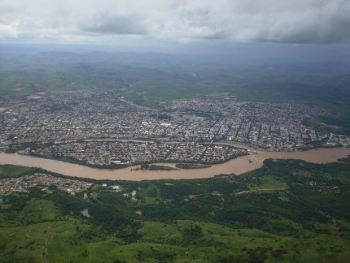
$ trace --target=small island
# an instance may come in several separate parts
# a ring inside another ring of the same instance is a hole
[[[175,165],[177,166],[175,167],[182,169],[200,169],[212,167],[209,165],[204,164],[188,163],[179,163]]]
[[[141,166],[137,168],[133,169],[134,170],[138,171],[139,170],[150,170],[154,171],[158,170],[156,171],[162,170],[167,171],[174,170],[178,170],[178,169],[173,167],[162,165],[156,165],[150,164],[152,165],[146,164],[141,164]]]

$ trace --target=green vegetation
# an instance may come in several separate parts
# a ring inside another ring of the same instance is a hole
[[[37,186],[26,193],[13,193],[2,196],[0,207],[0,257],[3,262],[218,262],[347,262],[350,251],[350,206],[348,202],[350,195],[350,165],[346,163],[313,164],[298,160],[274,160],[268,159],[262,168],[241,176],[225,175],[207,179],[183,180],[165,180],[134,182],[126,181],[98,181],[87,193],[89,199],[84,199],[82,193],[72,196],[57,190],[54,186],[50,187],[50,194]],[[1,166],[1,177],[13,177],[35,172],[30,168],[11,166]],[[102,187],[103,184],[120,186],[120,190],[116,191],[108,187]],[[87,210],[90,217],[83,216],[80,211]]]
[[[176,168],[168,166],[162,165],[154,165],[152,164],[150,165],[146,163],[142,163],[144,164],[141,164],[140,168],[136,168],[135,170],[154,170],[152,171],[159,170],[168,171],[173,170],[177,170]]]
[[[346,157],[348,158],[344,158],[338,159],[338,161],[348,163],[350,163],[350,157]]]
[[[50,111],[52,112],[59,111],[64,111],[71,110],[71,108],[69,106],[60,104],[54,104],[50,107]]]
[[[211,166],[209,165],[199,164],[191,163],[180,163],[175,165],[177,166],[175,167],[182,169],[198,169],[207,168]]]
[[[0,179],[5,178],[14,178],[19,177],[36,172],[41,169],[26,167],[22,166],[6,165],[1,165],[0,168]]]
[[[169,166],[159,165],[149,165],[149,168],[147,169],[152,170],[176,170],[178,169]]]

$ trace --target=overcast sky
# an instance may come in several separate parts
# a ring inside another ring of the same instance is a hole
[[[54,43],[105,44],[118,46],[145,47],[155,50],[170,46],[214,47],[234,45],[236,43],[281,43],[289,45],[334,45],[338,44],[349,46],[350,40],[350,0],[345,0],[0,0],[0,43]]]

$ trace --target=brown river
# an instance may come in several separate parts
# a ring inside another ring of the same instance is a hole
[[[350,148],[337,148],[312,150],[304,152],[271,152],[257,151],[257,154],[245,156],[234,159],[222,164],[214,165],[208,168],[201,169],[187,170],[157,171],[146,171],[142,170],[136,171],[131,169],[139,166],[130,167],[122,169],[113,170],[92,168],[80,165],[53,160],[16,154],[12,154],[0,153],[0,164],[9,164],[43,168],[49,171],[69,176],[98,179],[125,180],[131,180],[135,181],[159,179],[182,179],[205,178],[212,177],[219,174],[229,174],[234,173],[238,175],[261,167],[264,160],[269,158],[292,159],[299,159],[315,163],[327,163],[337,161],[337,159],[350,155]],[[175,167],[175,164],[162,164],[168,166]]]

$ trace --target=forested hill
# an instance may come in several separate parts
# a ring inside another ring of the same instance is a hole
[[[93,184],[87,191],[77,191],[74,196],[64,192],[69,188],[73,189],[74,181],[58,181],[56,185],[38,185],[22,193],[11,191],[0,198],[0,262],[185,262],[348,262],[350,254],[350,165],[345,158],[342,163],[314,164],[296,160],[276,160],[268,159],[262,168],[241,176],[229,175],[221,175],[208,179],[186,180],[165,180],[136,182],[124,181],[88,181]],[[35,173],[44,174],[49,172],[36,169],[12,166],[0,166],[0,189],[4,189],[14,179],[17,186],[23,183],[23,176],[33,174],[24,180],[29,185]],[[66,177],[54,177],[60,180],[66,180]]]

